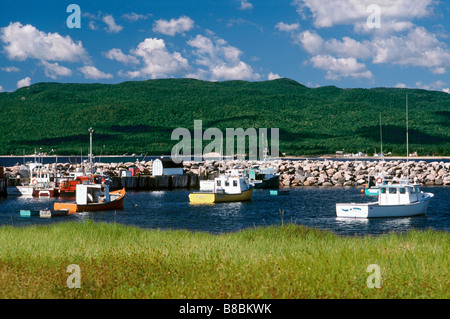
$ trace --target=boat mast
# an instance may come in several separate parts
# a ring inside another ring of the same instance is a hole
[[[406,135],[407,153],[407,174],[408,184],[409,182],[409,143],[408,122],[408,96],[406,93]]]
[[[380,122],[380,145],[381,149],[380,152],[381,157],[383,157],[382,139],[382,130],[381,117],[381,113],[379,114]]]
[[[95,131],[95,130],[91,129],[93,128],[91,126],[88,131],[90,134],[90,151],[89,156],[90,170],[91,176],[92,174],[92,136]]]

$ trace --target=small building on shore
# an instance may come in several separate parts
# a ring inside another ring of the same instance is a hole
[[[152,176],[171,175],[183,175],[184,173],[183,167],[183,163],[176,163],[170,158],[159,158],[161,159],[156,159],[153,161],[152,170]]]

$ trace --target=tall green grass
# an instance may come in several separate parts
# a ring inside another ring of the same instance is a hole
[[[374,237],[342,237],[329,232],[291,224],[250,229],[244,231],[218,235],[180,230],[149,230],[117,224],[96,223],[88,221],[81,223],[61,223],[48,226],[14,227],[9,226],[0,228],[0,298],[449,298],[449,233],[429,230],[425,231],[412,231],[406,234],[390,234]],[[77,264],[81,270],[81,288],[68,288],[66,282],[69,275],[66,271],[69,264]],[[366,270],[371,263],[381,266],[381,288],[367,288],[367,278],[372,274]]]

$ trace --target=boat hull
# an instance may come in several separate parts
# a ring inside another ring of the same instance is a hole
[[[63,202],[58,202],[54,203],[54,210],[69,209],[69,214],[73,214],[77,212],[94,211],[118,210],[123,209],[123,205],[125,194],[125,188],[120,190],[110,192],[110,194],[120,194],[120,197],[112,201],[105,203],[92,203],[84,205],[77,204],[76,202],[65,203]]]
[[[34,197],[57,197],[59,194],[57,189],[53,188],[48,188],[50,189],[34,189],[33,194]]]
[[[60,210],[41,210],[39,213],[40,218],[46,218],[59,217],[66,216],[69,214],[69,210],[67,209],[64,209]]]
[[[189,198],[190,202],[194,204],[206,204],[226,202],[231,202],[248,201],[252,199],[253,188],[250,189],[237,194],[230,194],[210,193],[206,192],[190,193]]]
[[[430,200],[434,195],[430,193],[426,193],[423,199],[419,201],[408,204],[398,205],[379,205],[378,202],[359,204],[352,203],[348,204],[340,203],[336,204],[336,216],[342,218],[376,218],[399,217],[406,217],[417,216],[426,214]]]
[[[263,179],[265,180],[259,181],[257,180],[253,181],[254,188],[259,189],[275,189],[279,188],[279,183],[280,179],[279,174],[268,179]]]
[[[32,186],[8,186],[7,189],[7,195],[14,196],[25,196],[32,197],[34,192],[34,187]]]

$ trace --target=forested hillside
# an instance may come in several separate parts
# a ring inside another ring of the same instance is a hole
[[[405,97],[408,93],[410,152],[417,151],[419,155],[450,155],[450,94],[442,92],[411,89],[378,88],[370,89],[343,89],[332,87],[309,88],[289,79],[258,82],[230,81],[224,82],[208,82],[190,79],[160,79],[138,82],[126,82],[114,85],[98,84],[78,84],[40,83],[11,92],[0,93],[0,154],[5,155],[13,154],[18,155],[34,153],[34,149],[51,154],[53,148],[57,154],[87,154],[89,146],[88,127],[95,128],[93,154],[147,153],[151,155],[168,154],[178,141],[171,141],[171,133],[176,128],[181,127],[193,130],[194,120],[203,120],[203,128],[216,127],[224,131],[228,128],[280,128],[280,152],[291,155],[333,154],[338,150],[349,152],[379,152],[380,146],[379,116],[381,112],[383,135],[383,151],[399,155],[406,155],[405,112]]]

